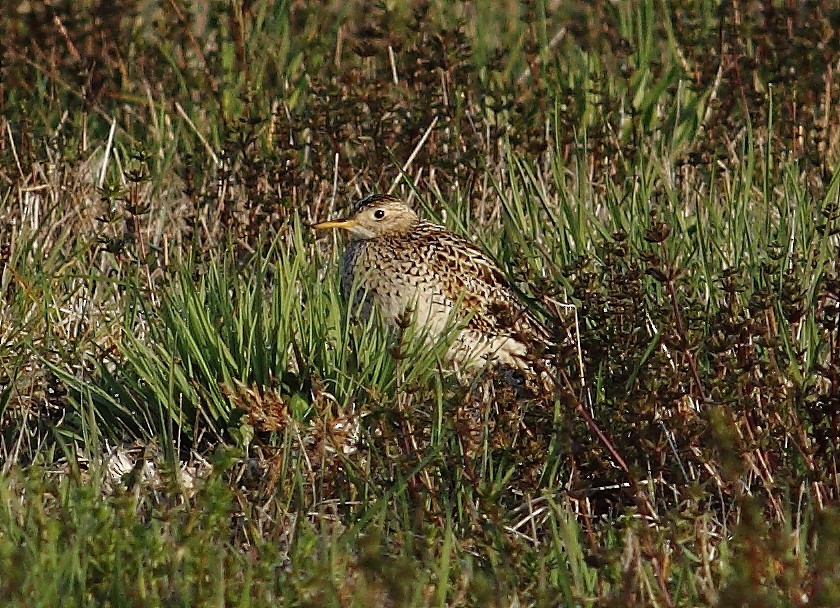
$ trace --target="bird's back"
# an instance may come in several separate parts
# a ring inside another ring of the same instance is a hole
[[[350,294],[356,280],[355,305],[361,305],[361,313],[366,319],[373,307],[378,308],[388,326],[395,327],[406,310],[413,310],[417,321],[433,338],[438,338],[457,322],[460,329],[450,350],[450,357],[462,363],[498,362],[522,368],[526,362],[540,355],[549,342],[549,334],[545,328],[517,298],[501,271],[490,258],[468,240],[432,223],[421,221],[410,231],[403,234],[351,242],[344,254],[342,268],[342,288],[346,296]]]

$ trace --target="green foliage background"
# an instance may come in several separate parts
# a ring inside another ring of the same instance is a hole
[[[838,606],[840,387],[837,277],[840,14],[832,2],[380,2],[101,0],[9,1],[0,6],[0,590],[5,605],[604,606]],[[394,335],[350,317],[337,289],[338,240],[315,240],[308,224],[344,212],[361,194],[392,189],[425,214],[483,245],[558,337],[562,388],[553,400],[526,399],[491,373],[462,382],[406,331]],[[608,441],[599,440],[579,414],[589,410]]]

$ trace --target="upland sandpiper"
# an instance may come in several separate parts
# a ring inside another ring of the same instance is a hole
[[[502,272],[490,257],[468,240],[440,226],[423,220],[401,200],[390,195],[372,194],[360,200],[347,218],[315,224],[316,229],[342,229],[349,232],[351,240],[343,254],[341,284],[345,297],[354,292],[354,307],[360,307],[364,320],[377,308],[387,326],[396,328],[411,314],[417,330],[433,341],[450,332],[457,332],[446,354],[447,358],[466,369],[495,364],[512,367],[533,378],[543,376],[544,367],[535,363],[543,358],[550,342],[549,332],[516,296]]]

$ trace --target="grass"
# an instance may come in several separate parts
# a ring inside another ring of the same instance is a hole
[[[91,0],[79,3],[5,3],[0,10],[0,472],[0,595],[6,605],[599,606],[834,606],[840,602],[838,478],[838,245],[837,13],[827,1],[799,9],[772,2],[756,7],[708,2],[510,3],[502,14],[492,2],[325,3],[317,8],[278,0],[192,3],[131,0],[119,8]],[[335,271],[341,241],[314,238],[309,223],[344,212],[364,192],[392,189],[429,217],[473,238],[491,254],[558,338],[558,395],[552,401],[526,398],[493,372],[461,380],[405,328],[391,335],[348,314]],[[589,411],[604,435],[600,439],[580,414]]]

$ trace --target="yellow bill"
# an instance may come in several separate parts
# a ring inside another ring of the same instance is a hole
[[[319,230],[334,229],[350,229],[356,225],[356,221],[352,219],[343,219],[345,220],[325,221],[312,225],[312,228]]]

